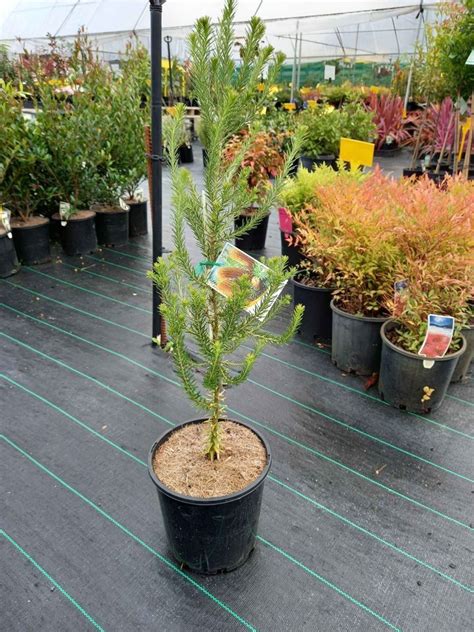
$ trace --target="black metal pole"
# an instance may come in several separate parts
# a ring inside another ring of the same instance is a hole
[[[162,36],[162,6],[166,0],[149,0],[150,6],[151,50],[151,107],[152,173],[152,201],[151,213],[152,217],[152,242],[153,262],[162,255],[162,125],[162,78],[161,74],[162,48],[161,44]],[[161,315],[159,311],[161,300],[159,289],[153,284],[152,307],[152,336],[155,342],[161,333]]]
[[[167,50],[169,69],[169,98],[168,102],[170,106],[174,105],[174,100],[173,77],[172,70],[171,57],[170,44],[172,40],[172,36],[164,36],[164,40],[167,45]]]

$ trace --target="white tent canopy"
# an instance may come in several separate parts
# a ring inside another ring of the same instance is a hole
[[[236,40],[244,35],[247,20],[256,13],[266,22],[268,42],[292,59],[294,55],[296,35],[301,35],[301,62],[325,59],[347,58],[369,60],[392,60],[412,53],[420,20],[433,20],[440,0],[423,3],[424,12],[420,14],[420,3],[410,3],[405,0],[333,0],[330,4],[309,0],[240,0],[236,17]],[[2,0],[0,7],[0,41],[8,44],[12,52],[19,52],[25,47],[30,50],[44,49],[47,33],[67,40],[74,36],[83,27],[106,58],[114,58],[123,50],[128,39],[133,33],[149,48],[149,0]],[[186,58],[186,37],[197,17],[208,15],[217,20],[224,0],[202,0],[198,3],[187,0],[167,0],[163,7],[163,34],[172,36],[172,54],[182,58]]]

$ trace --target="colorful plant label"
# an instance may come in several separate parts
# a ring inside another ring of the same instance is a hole
[[[286,208],[280,207],[278,210],[280,231],[286,233],[290,233],[293,231],[292,218],[290,212]]]
[[[245,308],[247,312],[254,313],[266,298],[270,287],[269,268],[232,244],[227,242],[216,261],[210,269],[207,284],[220,294],[228,298],[232,296],[234,283],[240,278],[245,275],[250,278],[252,289],[250,299]],[[264,314],[258,318],[262,320],[283,289],[285,281],[273,295]]]
[[[443,357],[448,350],[453,336],[455,319],[449,316],[430,314],[428,317],[428,325],[424,341],[418,353],[420,355],[429,358]]]
[[[396,317],[402,314],[404,310],[407,301],[408,295],[408,279],[404,279],[394,282],[394,304],[393,315]]]

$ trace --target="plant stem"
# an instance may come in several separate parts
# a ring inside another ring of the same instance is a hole
[[[211,407],[212,413],[209,420],[210,428],[209,428],[207,456],[212,462],[215,458],[219,459],[220,447],[220,430],[219,421],[222,414],[222,409],[221,405],[222,397],[222,385],[220,377],[218,382],[214,388],[212,394],[212,402]],[[212,340],[215,341],[218,339],[219,331],[219,324],[218,303],[216,293],[211,289],[210,296],[211,318],[211,324]]]

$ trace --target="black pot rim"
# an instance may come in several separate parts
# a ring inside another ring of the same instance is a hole
[[[41,222],[42,223],[31,225],[17,225],[10,227],[12,228],[12,232],[19,230],[28,230],[43,227],[48,224],[50,223],[50,222],[49,218],[43,217],[38,216],[39,219],[45,220]]]
[[[459,357],[463,354],[466,348],[467,344],[465,337],[461,334],[462,342],[461,348],[456,352],[447,354],[441,357],[433,358],[428,357],[409,352],[394,344],[388,339],[385,332],[387,329],[392,330],[396,325],[396,320],[392,319],[389,319],[382,325],[381,332],[382,343],[392,350],[406,357],[423,362],[426,360],[437,362],[449,361]]]
[[[360,321],[385,323],[389,317],[378,317],[360,316],[352,314],[337,307],[335,303],[335,299],[332,299],[330,306],[333,311],[339,315],[352,319]]]
[[[93,214],[86,217],[78,217],[78,213],[82,211],[81,209],[69,217],[66,223],[73,222],[89,221],[96,217],[96,211],[91,209],[83,209],[85,211]],[[58,213],[54,213],[52,217],[53,221],[63,221]]]
[[[167,429],[161,433],[150,449],[148,456],[148,472],[153,482],[160,492],[175,500],[188,504],[206,506],[220,505],[238,500],[253,492],[264,480],[268,474],[271,466],[272,458],[271,452],[267,441],[259,432],[249,425],[243,422],[230,419],[224,419],[221,421],[231,421],[240,425],[250,430],[257,436],[264,446],[267,454],[267,463],[260,475],[248,485],[234,493],[223,496],[204,498],[189,496],[176,492],[164,484],[157,476],[153,467],[153,460],[154,454],[159,445],[171,434],[181,427],[191,424],[203,423],[208,420],[205,418],[198,418],[179,423],[171,429]]]
[[[312,161],[319,160],[323,160],[332,161],[336,160],[336,155],[334,154],[318,154],[314,156],[313,156],[306,154],[302,154],[300,159],[307,159]]]
[[[138,200],[134,198],[124,198],[124,202],[128,205],[131,206],[135,205],[146,204],[147,202],[147,200]]]
[[[320,286],[309,286],[296,280],[299,275],[297,273],[292,279],[294,284],[303,289],[309,291],[322,292],[326,292],[331,293],[336,289],[334,288],[328,288]]]
[[[112,216],[114,215],[125,214],[129,213],[129,209],[123,209],[119,207],[112,210],[93,209],[96,214]]]

